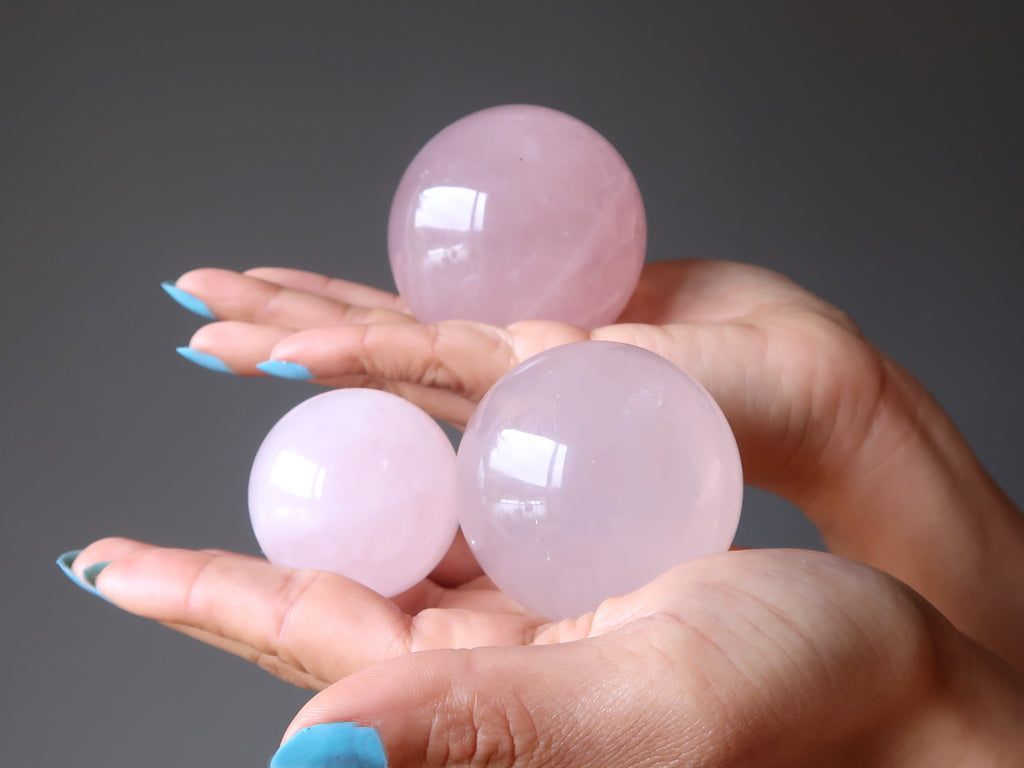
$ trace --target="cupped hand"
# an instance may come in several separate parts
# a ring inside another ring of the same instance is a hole
[[[259,374],[258,364],[269,359],[297,363],[327,386],[374,386],[398,393],[442,419],[464,426],[477,402],[496,380],[521,361],[554,345],[588,339],[614,340],[644,347],[668,358],[702,382],[722,407],[737,437],[747,482],[790,499],[817,525],[829,550],[880,567],[919,590],[967,633],[1024,667],[1024,571],[1016,566],[1024,555],[1024,518],[982,468],[946,414],[915,379],[871,344],[844,313],[770,270],[735,263],[687,260],[647,264],[634,296],[618,323],[590,331],[559,323],[531,321],[502,328],[466,321],[418,324],[397,296],[361,285],[294,270],[264,268],[241,274],[207,268],[182,275],[176,286],[201,299],[219,320],[200,328],[190,346],[214,355],[239,374]]]
[[[255,661],[290,682],[325,689],[300,713],[274,766],[311,765],[316,749],[350,750],[359,739],[375,741],[366,757],[396,768],[407,765],[844,765],[969,764],[980,755],[989,764],[1014,764],[1011,721],[1022,708],[1020,673],[970,640],[972,636],[1019,668],[1024,666],[1024,576],[1019,568],[1024,542],[1020,514],[989,478],[943,411],[914,379],[873,347],[845,315],[776,274],[757,268],[709,262],[673,262],[649,266],[620,323],[591,331],[535,321],[501,328],[459,321],[419,325],[395,296],[365,287],[290,270],[258,270],[242,275],[216,270],[191,272],[177,282],[221,318],[197,332],[191,345],[218,357],[237,373],[254,373],[265,358],[297,363],[327,386],[377,386],[400,393],[443,419],[463,424],[491,384],[518,362],[555,344],[591,338],[635,343],[669,358],[700,380],[717,399],[736,433],[748,481],[791,498],[819,526],[829,549],[899,576],[953,620],[960,632],[900,581],[834,554],[778,551],[728,553],[682,565],[632,594],[608,600],[592,615],[553,624],[520,609],[483,578],[460,538],[433,577],[391,601],[335,574],[293,571],[231,553],[169,550],[119,539],[99,541],[78,556],[75,572],[104,560],[96,586],[112,602]],[[308,762],[289,762],[297,749]]]
[[[552,624],[522,612],[481,579],[448,590],[427,582],[392,602],[332,573],[291,571],[236,554],[166,550],[123,540],[105,540],[83,552],[75,569],[104,558],[112,560],[95,582],[103,596],[128,610],[160,608],[153,617],[219,643],[291,681],[326,689],[302,709],[285,736],[291,738],[271,766],[343,765],[357,748],[368,765],[409,766],[631,766],[970,765],[982,756],[998,766],[998,751],[1020,750],[1012,725],[1024,692],[1019,674],[957,633],[931,606],[902,584],[871,568],[827,554],[784,550],[731,552],[682,565],[632,594],[608,600],[591,615]]]

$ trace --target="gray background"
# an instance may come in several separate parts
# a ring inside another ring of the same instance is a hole
[[[619,148],[637,175],[648,207],[651,260],[691,255],[758,262],[786,273],[850,312],[870,337],[928,384],[1012,498],[1024,501],[1021,466],[1022,206],[1021,25],[1000,5],[896,1],[887,3],[248,3],[244,4],[0,2],[0,247],[4,344],[0,566],[3,763],[18,766],[261,765],[306,695],[233,658],[119,611],[73,588],[51,563],[59,553],[113,533],[169,545],[254,550],[243,496],[249,463],[266,429],[289,407],[317,390],[308,385],[220,376],[192,367],[174,353],[200,322],[165,298],[157,284],[195,266],[292,265],[390,287],[385,250],[386,218],[394,186],[417,148],[443,125],[473,110],[500,103],[533,102],[563,109],[593,124]],[[817,536],[795,511],[762,493],[749,494],[739,541],[746,544],[816,546]]]

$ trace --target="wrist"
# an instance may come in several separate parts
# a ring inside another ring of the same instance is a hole
[[[879,567],[917,590],[961,630],[1024,671],[1024,570],[1018,566],[1024,558],[1024,517],[979,462],[950,418],[919,382],[891,360],[884,361],[886,384],[868,435],[850,461],[798,503],[815,520],[830,551]]]
[[[887,766],[956,766],[960,768],[1012,768],[1024,764],[1024,729],[1019,728],[1024,719],[1024,677],[1004,661],[959,634],[955,640],[956,650],[940,654],[938,675],[941,682],[903,734],[891,742],[887,751]]]
[[[849,734],[843,742],[813,757],[808,766],[828,765],[838,768],[1017,768],[1024,764],[1024,730],[1019,727],[1024,718],[1024,678],[1005,662],[981,647],[943,621],[944,626],[939,630],[947,639],[936,645],[933,672],[921,686],[904,699],[896,717],[890,713],[879,713],[858,733]]]

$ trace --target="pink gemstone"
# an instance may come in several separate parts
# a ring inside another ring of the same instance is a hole
[[[732,432],[718,405],[699,384],[666,359],[630,345],[594,341],[559,346],[533,357],[502,378],[481,401],[466,430],[457,454],[459,521],[481,566],[500,589],[534,612],[553,620],[593,611],[603,599],[628,593],[673,567],[697,557],[728,550],[738,525],[743,489],[741,461]]]
[[[611,144],[591,127],[561,112],[537,106],[513,105],[491,108],[466,116],[441,131],[416,155],[399,184],[391,208],[388,237],[391,264],[398,290],[420,322],[462,318],[504,326],[521,319],[559,320],[589,329],[615,321],[636,287],[645,254],[646,222],[640,191],[629,168]]]
[[[250,518],[258,542],[269,561],[288,567],[333,571],[360,582],[387,597],[399,594],[427,576],[446,553],[456,533],[454,470],[455,452],[441,428],[424,412],[398,396],[375,390],[346,388],[318,395],[295,406],[269,431],[254,460],[249,483]]]

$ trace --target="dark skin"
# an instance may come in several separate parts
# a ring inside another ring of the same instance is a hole
[[[286,570],[239,554],[182,552],[113,538],[92,544],[75,562],[77,572],[94,561],[113,560],[96,582],[104,595],[127,610],[153,618],[253,660],[294,683],[325,689],[300,713],[289,732],[312,723],[351,720],[377,725],[392,765],[547,765],[935,765],[936,755],[960,756],[955,765],[1018,764],[1022,747],[1009,736],[1024,701],[1024,571],[1024,524],[1020,513],[981,467],[949,419],[918,381],[876,349],[843,313],[775,273],[744,265],[702,260],[649,264],[619,323],[590,331],[549,322],[525,322],[502,328],[461,321],[419,325],[395,295],[294,270],[261,269],[242,274],[206,269],[185,274],[176,285],[202,299],[220,320],[200,328],[190,345],[221,358],[236,374],[259,375],[256,364],[268,358],[301,363],[325,386],[374,386],[395,392],[455,425],[463,425],[486,390],[517,363],[555,344],[587,339],[616,340],[649,348],[685,368],[716,397],[737,436],[747,482],[789,498],[817,525],[831,554],[776,550],[727,553],[679,567],[632,594],[607,601],[593,614],[553,624],[520,609],[488,583],[460,538],[432,578],[390,601],[336,575]]]

